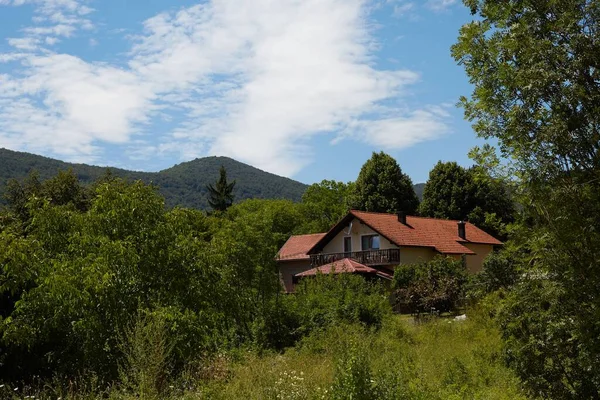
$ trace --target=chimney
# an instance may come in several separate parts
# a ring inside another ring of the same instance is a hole
[[[405,225],[407,224],[406,215],[403,211],[398,211],[397,213],[398,221]]]
[[[457,223],[458,227],[458,235],[461,239],[466,240],[466,224],[464,221],[460,221]]]

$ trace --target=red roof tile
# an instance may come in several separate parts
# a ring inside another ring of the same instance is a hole
[[[291,236],[279,251],[277,255],[277,259],[282,261],[289,260],[300,260],[309,259],[308,251],[321,239],[325,236],[325,233],[320,233],[316,234],[300,235]]]
[[[473,254],[473,252],[460,243],[471,243],[501,245],[501,242],[470,223],[466,222],[466,240],[458,237],[458,221],[419,217],[407,216],[407,225],[399,223],[397,215],[393,214],[366,212],[351,210],[351,214],[399,246],[421,246],[432,247],[441,253],[454,254]]]
[[[470,223],[466,222],[466,241],[458,236],[458,221],[419,217],[407,216],[407,224],[405,225],[398,221],[397,215],[393,214],[357,211],[352,209],[349,214],[326,234],[311,250],[317,250],[323,247],[353,216],[386,238],[391,242],[399,246],[428,247],[444,254],[476,254],[462,244],[468,243],[501,245],[501,242]]]
[[[369,267],[348,258],[344,258],[344,259],[302,272],[295,275],[297,277],[302,277],[313,276],[319,273],[327,274],[331,273],[335,274],[344,273],[349,273],[368,274],[377,275],[388,279],[392,279],[391,275],[383,271],[380,271],[374,268]]]

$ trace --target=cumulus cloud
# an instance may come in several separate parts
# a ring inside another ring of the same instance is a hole
[[[92,24],[86,17],[92,10],[78,0],[0,0],[0,4],[34,3],[38,7],[36,15],[45,25],[25,29],[22,42],[12,42],[22,63],[21,74],[0,76],[0,146],[24,148],[50,148],[54,153],[76,157],[95,157],[98,153],[97,146],[103,142],[126,144],[131,158],[150,157],[157,154],[179,154],[183,159],[208,153],[230,156],[269,171],[291,176],[310,162],[310,139],[316,135],[330,135],[397,149],[434,138],[447,131],[444,113],[433,108],[420,110],[391,108],[387,103],[401,101],[408,86],[420,80],[417,72],[406,70],[383,70],[376,67],[368,0],[214,0],[183,9],[176,13],[162,13],[144,22],[144,31],[134,38],[134,43],[122,66],[86,62],[74,55],[58,54],[42,48],[40,37],[66,37],[76,33],[61,26],[84,29]],[[174,128],[150,144],[146,141],[156,119],[170,120]]]

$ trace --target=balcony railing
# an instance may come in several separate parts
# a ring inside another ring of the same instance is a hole
[[[345,258],[349,258],[357,262],[368,266],[398,264],[400,261],[400,249],[386,249],[384,250],[372,250],[353,252],[331,253],[324,253],[311,255],[311,266],[316,267],[337,261]]]

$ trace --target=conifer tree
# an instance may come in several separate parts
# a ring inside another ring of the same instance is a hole
[[[228,182],[225,168],[221,165],[219,179],[215,182],[214,186],[210,183],[207,187],[209,197],[208,201],[213,210],[218,211],[224,211],[232,205],[234,199],[233,190],[236,184],[235,180],[232,182]]]

